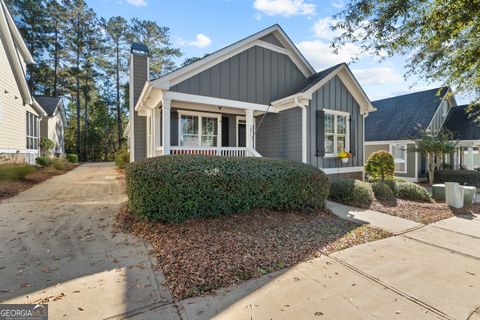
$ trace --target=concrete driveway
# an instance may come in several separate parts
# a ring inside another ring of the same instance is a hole
[[[50,319],[102,319],[130,314],[145,306],[160,306],[172,302],[169,293],[162,285],[162,275],[152,270],[152,263],[147,253],[148,248],[143,242],[125,235],[115,235],[112,231],[113,217],[119,206],[126,199],[113,164],[85,164],[64,175],[55,177],[16,196],[0,203],[0,300],[4,303],[31,303],[44,302],[49,303]]]

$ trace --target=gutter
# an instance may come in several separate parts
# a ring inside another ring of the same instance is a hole
[[[303,163],[307,163],[307,111],[306,106],[300,103],[298,97],[295,97],[294,100],[295,105],[299,107],[302,111],[302,161]]]

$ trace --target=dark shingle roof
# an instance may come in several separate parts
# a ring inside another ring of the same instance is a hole
[[[480,139],[480,126],[475,121],[478,112],[479,112],[478,107],[473,107],[472,112],[467,112],[468,105],[462,105],[450,109],[448,116],[443,127],[445,129],[453,133],[454,140],[476,140]]]
[[[448,87],[443,87],[404,95],[375,101],[371,102],[378,111],[371,112],[365,120],[365,141],[377,141],[400,140],[418,137],[418,127],[427,128],[440,104],[442,99],[448,91]]]
[[[57,107],[61,100],[61,97],[43,96],[34,96],[35,99],[42,108],[47,114],[49,116],[53,116]]]
[[[316,73],[306,79],[298,86],[290,91],[284,96],[282,98],[290,96],[294,94],[301,93],[305,92],[306,91],[312,87],[317,83],[327,76],[341,65],[345,64],[346,63],[342,63],[335,65],[326,69]]]

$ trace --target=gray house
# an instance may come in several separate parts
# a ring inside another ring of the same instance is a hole
[[[370,154],[376,151],[383,150],[390,152],[394,157],[395,165],[395,175],[413,181],[421,181],[427,179],[426,164],[426,159],[415,151],[415,139],[419,138],[420,134],[419,128],[425,129],[435,133],[443,129],[450,111],[458,105],[449,88],[443,87],[380,100],[372,102],[377,110],[366,119],[365,126],[365,155],[367,159]],[[445,156],[444,163],[450,163],[450,156]]]
[[[279,25],[274,25],[207,56],[195,62],[156,79],[149,79],[148,48],[138,44],[132,45],[130,64],[130,120],[125,132],[128,142],[132,161],[150,157],[172,154],[198,154],[246,157],[269,157],[293,160],[311,164],[323,170],[332,177],[344,176],[363,177],[364,150],[364,119],[374,108],[346,64],[340,64],[317,73],[299,51]],[[338,153],[344,150],[353,155],[345,164],[338,157]]]

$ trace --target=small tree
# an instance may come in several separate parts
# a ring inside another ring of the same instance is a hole
[[[51,140],[47,138],[41,138],[40,140],[40,144],[41,154],[44,156],[48,156],[48,155],[53,148],[55,147],[55,143]]]
[[[452,140],[452,135],[448,132],[441,132],[436,134],[422,129],[420,138],[416,140],[416,151],[425,157],[427,161],[427,165],[428,175],[430,185],[433,184],[434,179],[434,175],[435,169],[439,168],[442,162],[443,155],[448,154],[454,151],[457,144],[457,142]]]
[[[394,158],[390,153],[386,151],[382,150],[375,152],[370,155],[365,166],[365,171],[368,176],[374,179],[379,179],[383,181],[386,179],[390,179],[393,178],[394,172]]]

